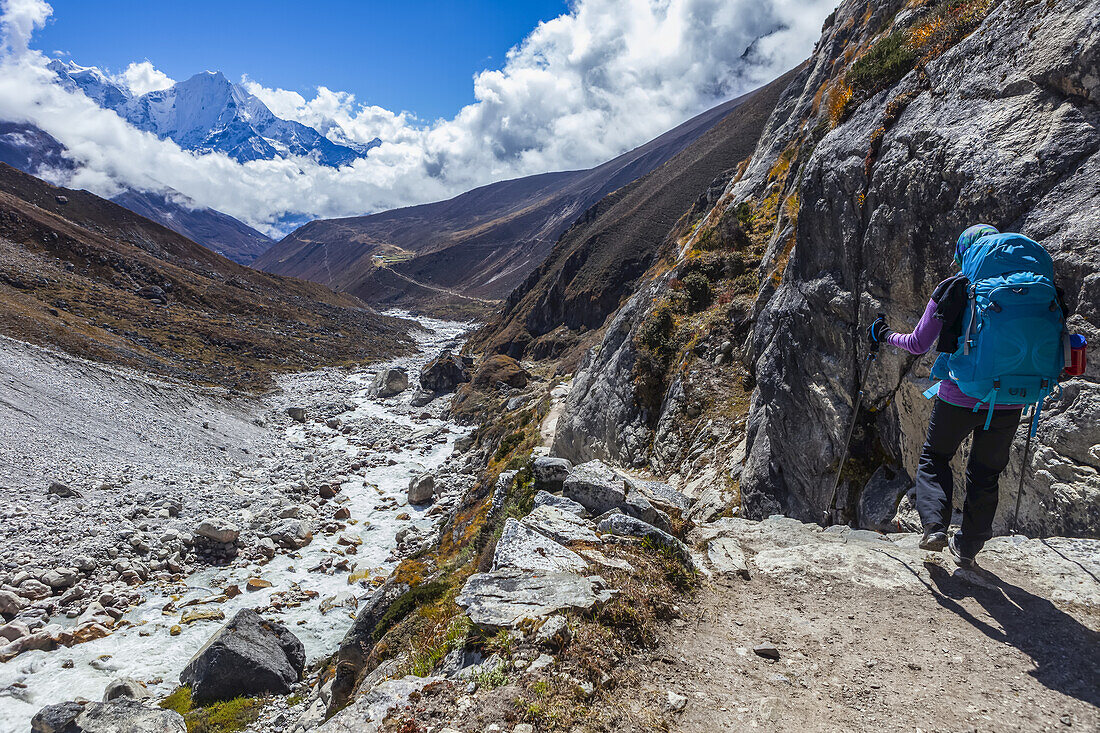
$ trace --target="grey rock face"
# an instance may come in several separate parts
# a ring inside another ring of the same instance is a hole
[[[858,522],[861,527],[881,532],[897,531],[898,527],[894,519],[901,499],[913,486],[913,482],[905,472],[892,473],[885,467],[880,467],[870,479],[860,495],[858,503]]]
[[[545,573],[582,572],[587,568],[587,564],[580,556],[514,518],[508,518],[496,546],[493,565],[493,571],[511,569]]]
[[[414,478],[410,482],[408,493],[408,500],[410,504],[425,504],[431,501],[434,496],[435,490],[435,480],[433,476],[429,474],[424,474]]]
[[[389,368],[379,372],[372,385],[370,392],[373,396],[380,398],[386,398],[397,395],[407,389],[409,385],[408,375],[403,369]]]
[[[800,200],[816,202],[799,211],[792,257],[775,292],[762,294],[752,356],[758,381],[749,422],[749,457],[740,483],[745,508],[751,517],[778,511],[816,520],[826,505],[855,393],[864,330],[880,310],[897,330],[912,327],[937,282],[952,273],[950,244],[966,226],[980,221],[1031,236],[1050,250],[1071,311],[1070,328],[1095,339],[1100,265],[1100,194],[1094,184],[1100,174],[1100,133],[1094,103],[1100,93],[1100,22],[1093,4],[1080,0],[1058,5],[998,5],[978,30],[928,66],[926,84],[912,74],[894,88],[861,105],[849,120],[822,138],[802,172]],[[1062,399],[1049,401],[1021,509],[1020,526],[1027,533],[1096,535],[1100,530],[1100,457],[1082,447],[1100,444],[1100,402],[1095,370],[1069,383]],[[921,399],[933,357],[916,360],[887,348],[870,374],[864,434],[878,436],[893,470],[913,475],[931,405]],[[783,133],[801,122],[839,41],[821,43],[804,84],[791,92],[800,102],[777,112],[767,144],[783,146]],[[1020,470],[1022,429],[1009,468],[1003,476],[995,530],[1003,531],[1010,520]],[[882,138],[871,167],[864,167],[872,133],[882,124],[888,103],[904,92],[912,97]],[[842,508],[854,519],[863,486],[842,486]],[[755,187],[761,172],[753,167],[732,192],[735,200]],[[856,442],[853,456],[870,453],[871,446]],[[760,156],[761,169],[776,157]],[[863,197],[863,210],[852,204]]]
[[[402,679],[386,681],[374,687],[356,699],[353,704],[333,717],[319,729],[323,733],[373,733],[381,729],[383,722],[395,710],[404,708],[414,696],[422,692],[426,687],[447,682],[441,678],[408,676]]]
[[[534,497],[534,504],[536,508],[543,506],[553,507],[580,517],[584,516],[586,512],[585,507],[577,502],[562,496],[558,496],[545,491],[539,490]]]
[[[601,460],[592,460],[576,467],[564,481],[563,490],[564,496],[582,505],[592,514],[599,515],[626,504],[626,487],[623,478]]]
[[[328,707],[331,713],[344,707],[353,693],[360,672],[365,667],[367,659],[375,643],[374,633],[379,622],[392,605],[409,590],[409,585],[390,582],[375,590],[361,605],[355,621],[342,640],[336,655],[336,671],[332,686],[332,694]]]
[[[562,490],[564,482],[573,468],[572,463],[567,459],[556,457],[541,456],[534,459],[532,470],[536,488],[550,492],[558,492]]]
[[[420,383],[423,388],[431,392],[440,393],[452,391],[458,384],[469,382],[471,377],[464,363],[461,358],[448,351],[445,351],[425,365],[420,372]]]
[[[525,619],[537,619],[565,609],[583,610],[610,599],[613,594],[598,577],[583,577],[573,573],[551,573],[535,575],[514,570],[504,570],[470,576],[455,602],[466,609],[472,623],[487,629],[512,627]]]
[[[522,523],[539,533],[559,543],[565,544],[576,541],[597,543],[601,541],[589,523],[579,517],[577,513],[569,511],[550,505],[542,505],[537,507],[521,520]]]
[[[288,694],[293,684],[301,679],[305,661],[305,651],[300,641],[282,624],[266,620],[253,611],[246,609],[239,612],[199,650],[180,674],[180,684],[191,685],[193,700],[200,704],[242,696],[266,694]]]

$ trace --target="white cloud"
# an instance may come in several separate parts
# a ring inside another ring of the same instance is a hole
[[[426,123],[415,116],[361,103],[353,95],[320,87],[311,100],[294,91],[266,88],[246,78],[242,83],[280,116],[315,127],[336,142],[383,140],[368,156],[338,171],[301,159],[237,163],[223,155],[195,155],[133,128],[80,95],[63,92],[44,68],[45,56],[27,48],[32,32],[49,18],[49,6],[39,0],[2,0],[5,42],[9,49],[0,60],[0,118],[34,122],[65,144],[83,167],[74,183],[108,195],[122,187],[175,188],[199,204],[217,208],[271,232],[284,214],[327,217],[351,215],[448,197],[475,186],[505,178],[595,165],[650,139],[711,106],[763,84],[806,58],[818,36],[820,24],[837,0],[576,0],[568,13],[537,26],[523,42],[509,52],[502,69],[481,72],[473,78],[475,100],[450,119]],[[137,93],[171,81],[147,62],[132,64],[122,76]]]
[[[114,79],[129,88],[134,95],[142,95],[149,92],[163,90],[172,86],[177,82],[161,71],[155,68],[151,62],[145,61],[131,63],[126,69]]]

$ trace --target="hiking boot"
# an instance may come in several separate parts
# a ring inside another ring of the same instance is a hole
[[[955,535],[952,535],[949,539],[947,545],[954,560],[956,565],[961,568],[970,569],[976,567],[976,561],[974,555],[965,552],[960,548]]]
[[[941,552],[948,544],[948,537],[944,531],[932,528],[925,531],[924,535],[919,544],[920,549],[935,552]]]

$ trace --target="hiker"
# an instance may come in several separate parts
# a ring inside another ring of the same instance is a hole
[[[1053,285],[1053,263],[1042,246],[1019,234],[1000,234],[994,227],[980,223],[965,230],[956,242],[955,263],[972,278],[958,273],[939,284],[912,334],[892,333],[881,315],[869,328],[869,338],[920,355],[935,347],[941,354],[931,372],[942,381],[926,394],[935,400],[916,476],[916,507],[924,528],[920,548],[939,552],[947,546],[959,567],[973,567],[976,555],[992,535],[992,525],[998,503],[999,477],[1009,462],[1010,450],[1025,404],[1036,404],[1035,427],[1039,408],[1063,366],[1061,344],[1066,309]],[[966,471],[966,490],[961,529],[948,539],[947,533],[952,511],[953,475],[950,462],[968,435],[974,436]],[[1003,343],[1026,344],[1036,356],[1010,358],[1011,364],[1005,364]]]

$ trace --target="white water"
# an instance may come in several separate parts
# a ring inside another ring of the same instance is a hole
[[[26,732],[31,717],[44,705],[81,698],[98,701],[109,681],[123,676],[145,681],[155,695],[164,696],[177,686],[179,671],[220,626],[220,622],[202,621],[186,625],[178,636],[170,636],[169,627],[180,622],[179,610],[165,616],[161,610],[170,599],[166,591],[150,587],[147,598],[124,616],[135,626],[122,628],[102,639],[50,652],[31,651],[0,665],[0,732]],[[364,542],[349,559],[358,569],[371,568],[371,575],[387,575],[395,564],[386,560],[396,545],[395,534],[403,528],[429,529],[434,521],[424,515],[428,507],[411,507],[405,502],[410,477],[439,467],[452,452],[455,439],[467,432],[456,425],[433,419],[414,421],[413,415],[421,413],[409,405],[416,382],[403,394],[382,402],[366,396],[375,369],[367,368],[346,376],[357,388],[351,401],[356,407],[338,416],[346,423],[367,420],[383,426],[387,435],[406,436],[419,430],[446,426],[450,430],[427,447],[421,441],[387,453],[395,464],[371,466],[343,478],[343,493],[356,524],[349,524],[345,534],[359,535]],[[186,578],[189,591],[180,601],[211,595],[234,583],[243,589],[249,577],[261,577],[273,583],[271,588],[240,595],[222,603],[196,607],[222,610],[227,620],[240,609],[264,606],[271,594],[285,591],[294,583],[319,594],[316,598],[269,617],[286,625],[303,642],[310,661],[332,654],[355,616],[353,608],[335,608],[322,615],[321,600],[350,591],[361,598],[370,591],[348,583],[348,573],[338,571],[331,575],[307,571],[329,556],[338,536],[315,533],[313,541],[294,558],[282,553],[263,566],[207,568]],[[318,452],[344,452],[351,456],[369,457],[371,450],[350,444],[345,436],[334,430],[310,430],[295,422],[280,435],[283,451],[240,473],[257,477],[269,465],[301,456],[303,447]],[[406,366],[411,376],[442,347],[456,341],[467,327],[463,324],[418,318],[426,330],[414,333],[421,348],[416,355],[387,362],[386,366]],[[385,508],[376,506],[388,497],[397,500]],[[411,514],[411,521],[396,520],[403,511]],[[74,664],[68,669],[61,667],[68,659]],[[292,392],[285,399],[294,403]]]

